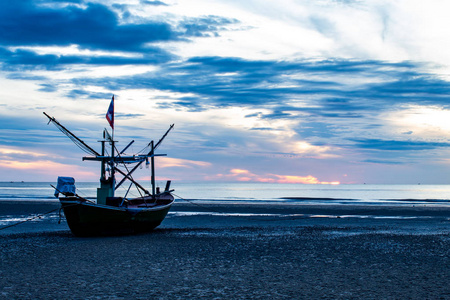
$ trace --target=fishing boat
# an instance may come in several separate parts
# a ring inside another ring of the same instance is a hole
[[[130,142],[122,151],[118,151],[114,137],[114,114],[113,110],[114,96],[107,114],[107,118],[113,130],[113,134],[111,136],[106,128],[103,132],[103,139],[99,141],[101,145],[101,153],[98,152],[84,142],[55,119],[44,112],[45,116],[62,132],[70,138],[76,145],[89,154],[89,156],[83,157],[83,161],[95,161],[100,162],[100,186],[97,190],[97,197],[93,200],[76,194],[75,180],[71,177],[58,177],[58,182],[55,191],[55,196],[58,197],[69,227],[73,234],[77,236],[85,236],[147,232],[160,225],[166,216],[174,201],[170,188],[171,181],[167,181],[163,192],[155,185],[155,156],[165,156],[165,154],[154,154],[156,150],[174,126],[173,123],[157,143],[151,142],[139,153],[128,156],[125,152],[135,140]],[[132,175],[143,163],[151,166],[151,192],[134,179]],[[124,196],[117,197],[115,191],[126,182],[130,184]],[[140,195],[134,198],[126,197],[134,185]],[[120,174],[121,179],[116,181],[116,174]]]

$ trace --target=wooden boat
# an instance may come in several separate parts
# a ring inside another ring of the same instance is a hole
[[[109,204],[99,204],[91,202],[79,197],[71,196],[60,197],[60,201],[69,227],[74,235],[79,236],[105,235],[114,234],[123,234],[145,232],[150,231],[159,226],[166,216],[174,200],[173,196],[168,193],[166,194],[158,195],[154,201],[151,197],[145,197],[128,200],[128,204],[124,206]]]
[[[83,158],[83,160],[96,161],[101,162],[100,186],[97,190],[97,197],[94,201],[80,196],[76,193],[75,180],[70,177],[58,177],[58,183],[55,189],[55,196],[59,198],[63,210],[69,227],[75,236],[86,236],[112,234],[124,234],[151,231],[163,221],[174,201],[170,188],[170,181],[167,182],[165,189],[161,192],[155,185],[155,156],[162,156],[166,154],[155,154],[155,150],[161,143],[173,127],[173,123],[156,144],[152,141],[146,146],[145,153],[130,155],[124,155],[125,150],[135,141],[130,142],[120,153],[116,147],[116,142],[105,128],[101,142],[101,154],[89,146],[58,122],[55,118],[51,117],[44,112],[48,119],[52,123],[72,140],[77,146],[91,155]],[[151,165],[151,192],[133,179],[132,174],[144,162]],[[126,181],[131,182],[124,197],[115,197],[115,191]],[[132,186],[136,187],[140,194],[138,198],[128,198],[127,196]],[[111,145],[110,155],[105,154],[107,144]],[[116,182],[116,174],[120,174],[123,178],[118,182]]]

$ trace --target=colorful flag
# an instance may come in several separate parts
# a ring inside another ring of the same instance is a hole
[[[106,118],[113,130],[114,128],[114,95],[113,95],[111,100],[110,105],[106,114]]]

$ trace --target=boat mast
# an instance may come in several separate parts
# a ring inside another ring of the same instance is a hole
[[[112,197],[114,197],[115,193],[115,174],[114,157],[115,149],[114,132],[114,128],[112,129],[111,148],[111,177]]]
[[[101,173],[100,182],[102,182],[106,180],[105,173],[106,172],[105,165],[105,159],[102,158],[101,163]],[[105,132],[104,134],[104,138],[101,142],[101,156],[104,157],[105,155]]]
[[[104,129],[103,134],[103,140],[100,141],[102,146],[101,155],[94,157],[83,157],[83,160],[91,160],[100,161],[101,165],[100,188],[97,188],[97,204],[106,204],[106,199],[110,197],[114,197],[114,161],[113,159],[114,155],[114,151],[110,156],[106,156],[106,143],[108,142],[113,145],[114,140],[113,139],[106,129]],[[106,165],[108,165],[110,172],[110,176],[106,179]]]
[[[155,142],[151,141],[151,177],[152,193],[152,197],[154,200],[155,196],[155,167],[154,150],[154,143]]]

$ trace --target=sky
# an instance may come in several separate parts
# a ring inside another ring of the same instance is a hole
[[[442,0],[396,0],[392,1],[324,0],[237,1],[233,0],[137,0],[133,1],[81,0],[2,0],[0,5],[0,181],[56,181],[57,176],[73,176],[78,181],[97,181],[100,174],[98,162],[82,162],[85,154],[48,121],[43,111],[54,117],[88,144],[99,151],[103,128],[111,129],[105,117],[112,95],[115,96],[115,138],[120,149],[135,140],[128,153],[138,152],[152,140],[157,141],[174,122],[175,127],[157,150],[169,156],[156,159],[157,180],[296,183],[327,184],[450,184],[450,57],[450,2]],[[149,170],[144,167],[137,176],[141,179],[149,179]]]

